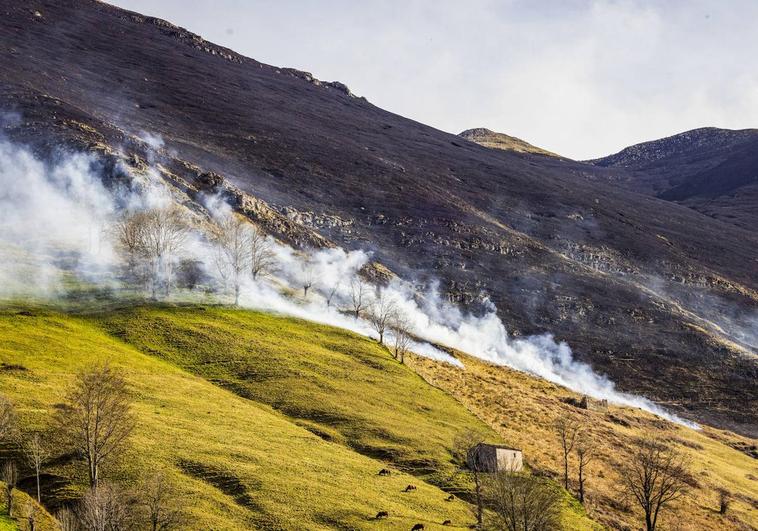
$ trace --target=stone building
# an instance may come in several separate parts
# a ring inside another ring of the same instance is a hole
[[[511,472],[520,472],[523,468],[523,457],[522,450],[500,445],[481,443],[474,449],[477,466],[481,472],[491,473],[504,471]]]

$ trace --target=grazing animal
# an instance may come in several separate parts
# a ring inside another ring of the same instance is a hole
[[[381,476],[387,476],[391,475],[391,471],[387,469],[383,469],[379,471],[378,475]]]
[[[443,521],[442,525],[444,526],[448,526],[452,525],[452,523],[450,519]]]
[[[380,511],[376,514],[375,519],[379,519],[388,518],[389,516],[388,512],[386,511]]]
[[[416,486],[411,484],[409,484],[404,490],[404,492],[408,492],[411,491],[416,490]]]
[[[425,529],[425,525],[421,523],[417,523],[412,527],[411,531],[422,531]]]
[[[449,502],[454,500],[455,498],[456,497],[452,494],[450,495],[446,498],[446,502],[447,501]]]

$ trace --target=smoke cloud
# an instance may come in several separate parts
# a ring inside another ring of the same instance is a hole
[[[119,259],[108,230],[124,205],[132,210],[170,204],[173,195],[155,172],[133,176],[138,186],[130,186],[130,191],[105,189],[97,172],[96,161],[89,155],[70,155],[50,165],[39,161],[27,151],[0,140],[0,297],[58,297],[67,292],[67,278],[98,285],[119,286]],[[369,298],[391,300],[404,316],[414,340],[410,350],[422,355],[463,368],[462,362],[434,345],[454,348],[493,363],[528,372],[572,390],[621,405],[644,409],[674,422],[695,427],[644,398],[618,391],[610,380],[594,371],[590,366],[574,359],[570,346],[547,335],[511,339],[493,304],[484,315],[475,316],[442,299],[435,285],[422,294],[402,279],[393,279],[386,287],[370,286]],[[366,252],[335,248],[303,253],[269,238],[277,268],[264,280],[243,279],[240,292],[240,305],[248,308],[266,310],[344,328],[369,337],[378,337],[368,322],[348,314],[351,281],[371,258]],[[215,249],[205,234],[196,229],[186,243],[183,257],[198,262],[215,288],[225,284],[214,264]],[[217,197],[205,197],[204,206],[215,219],[233,215],[230,208]],[[161,138],[149,136],[151,146],[162,146]],[[305,283],[313,284],[307,293],[302,289]]]

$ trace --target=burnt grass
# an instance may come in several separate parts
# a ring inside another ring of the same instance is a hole
[[[285,208],[312,214],[310,224],[324,236],[349,249],[365,248],[393,271],[421,283],[440,279],[443,294],[477,312],[484,294],[495,304],[508,329],[520,335],[549,332],[570,344],[576,356],[615,381],[621,390],[642,394],[695,419],[755,436],[758,423],[757,361],[692,327],[696,318],[679,310],[674,286],[702,289],[742,313],[758,307],[758,237],[754,231],[704,215],[677,203],[627,190],[610,179],[621,170],[552,157],[492,150],[378,108],[336,84],[318,83],[302,72],[265,65],[204,41],[184,29],[91,0],[40,1],[34,5],[40,17],[22,3],[4,5],[0,25],[0,40],[7,52],[0,55],[0,111],[5,112],[4,135],[48,158],[65,149],[90,150],[108,146],[145,157],[145,147],[132,137],[145,131],[161,135],[167,145],[155,157],[172,169],[186,162],[211,172],[285,213]],[[710,308],[685,300],[687,310],[703,318]],[[693,182],[690,196],[679,190],[675,199],[701,194],[702,175]],[[115,164],[103,164],[104,179],[119,179]],[[653,277],[660,289],[642,291],[639,281]],[[334,216],[335,223],[321,222],[323,215]],[[194,183],[191,172],[180,176]]]

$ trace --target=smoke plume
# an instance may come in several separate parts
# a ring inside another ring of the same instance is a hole
[[[141,184],[126,191],[105,189],[91,155],[70,155],[48,165],[38,160],[27,151],[0,140],[0,295],[4,298],[36,296],[54,298],[66,293],[71,280],[99,285],[119,286],[119,259],[108,230],[124,206],[134,210],[170,204],[173,195],[155,172],[133,176]],[[386,287],[370,286],[367,298],[391,300],[405,318],[414,340],[411,350],[424,356],[463,367],[459,360],[433,345],[452,347],[488,361],[530,373],[589,396],[627,406],[638,407],[680,424],[693,426],[644,398],[618,391],[609,379],[594,372],[590,366],[574,359],[570,346],[547,335],[511,339],[493,304],[484,315],[475,316],[442,299],[434,285],[423,294],[401,279],[394,279]],[[368,322],[346,313],[350,298],[351,281],[371,258],[366,252],[337,249],[302,252],[270,239],[276,267],[266,279],[243,278],[240,291],[240,306],[270,311],[341,327],[367,336],[378,337]],[[184,245],[183,258],[199,262],[209,283],[218,291],[225,284],[214,264],[214,248],[209,238],[197,229]],[[216,219],[233,215],[230,208],[217,197],[206,197],[203,206]],[[160,138],[149,135],[149,145],[162,146]],[[229,297],[221,291],[217,297]]]

